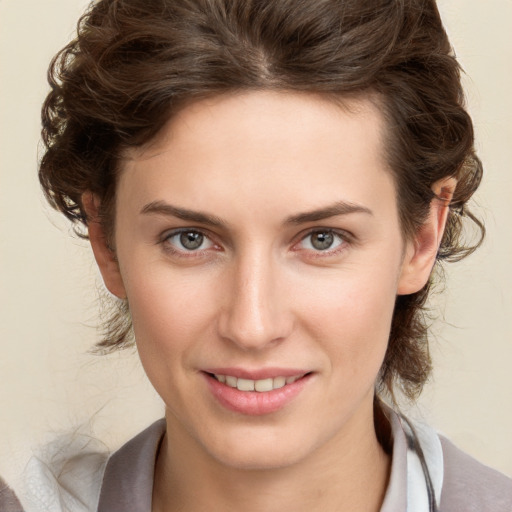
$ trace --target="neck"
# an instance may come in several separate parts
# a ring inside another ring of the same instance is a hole
[[[245,512],[280,512],[284,510],[293,510],[297,512],[352,512],[356,510],[378,512],[383,501],[389,475],[390,459],[379,443],[372,423],[365,428],[358,424],[349,432],[343,432],[319,448],[305,460],[287,467],[252,470],[229,467],[204,454],[197,456],[201,448],[172,424],[168,415],[168,430],[161,447],[157,461],[153,494],[153,512],[164,512],[208,510],[212,511],[241,510]]]

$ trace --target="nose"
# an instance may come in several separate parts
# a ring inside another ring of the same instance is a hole
[[[226,294],[222,300],[223,308],[219,316],[218,326],[220,335],[244,350],[261,350],[285,339],[289,336],[293,325],[292,314],[287,306],[289,302],[283,277],[278,264],[269,257],[255,253],[238,258],[233,264],[229,272],[225,289]]]

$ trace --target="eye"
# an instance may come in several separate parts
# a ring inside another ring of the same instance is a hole
[[[195,252],[208,249],[214,246],[214,243],[200,231],[189,229],[176,231],[167,235],[164,240],[165,243],[171,245],[173,250],[184,252]]]
[[[331,230],[316,230],[311,232],[300,241],[299,244],[302,249],[317,251],[332,251],[344,244],[345,240],[341,235]]]

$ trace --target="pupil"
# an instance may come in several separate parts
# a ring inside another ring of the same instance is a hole
[[[199,248],[202,244],[203,240],[203,236],[201,233],[193,232],[183,232],[180,236],[180,241],[183,246],[188,249],[193,250]]]
[[[313,247],[319,250],[324,250],[329,248],[333,244],[334,240],[333,234],[329,232],[319,232],[313,234],[312,238],[312,242]]]

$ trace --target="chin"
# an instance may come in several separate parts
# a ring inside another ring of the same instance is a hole
[[[291,440],[286,432],[284,436],[278,436],[269,434],[259,435],[253,433],[249,435],[244,435],[218,441],[211,444],[208,450],[211,457],[223,465],[234,469],[251,471],[277,469],[294,465],[307,456],[308,448],[306,444],[299,439]]]
[[[292,466],[302,460],[299,454],[281,450],[277,451],[273,448],[268,447],[268,449],[258,448],[251,450],[245,450],[237,452],[211,454],[216,458],[218,462],[227,467],[238,470],[251,471],[260,471],[273,470]]]

